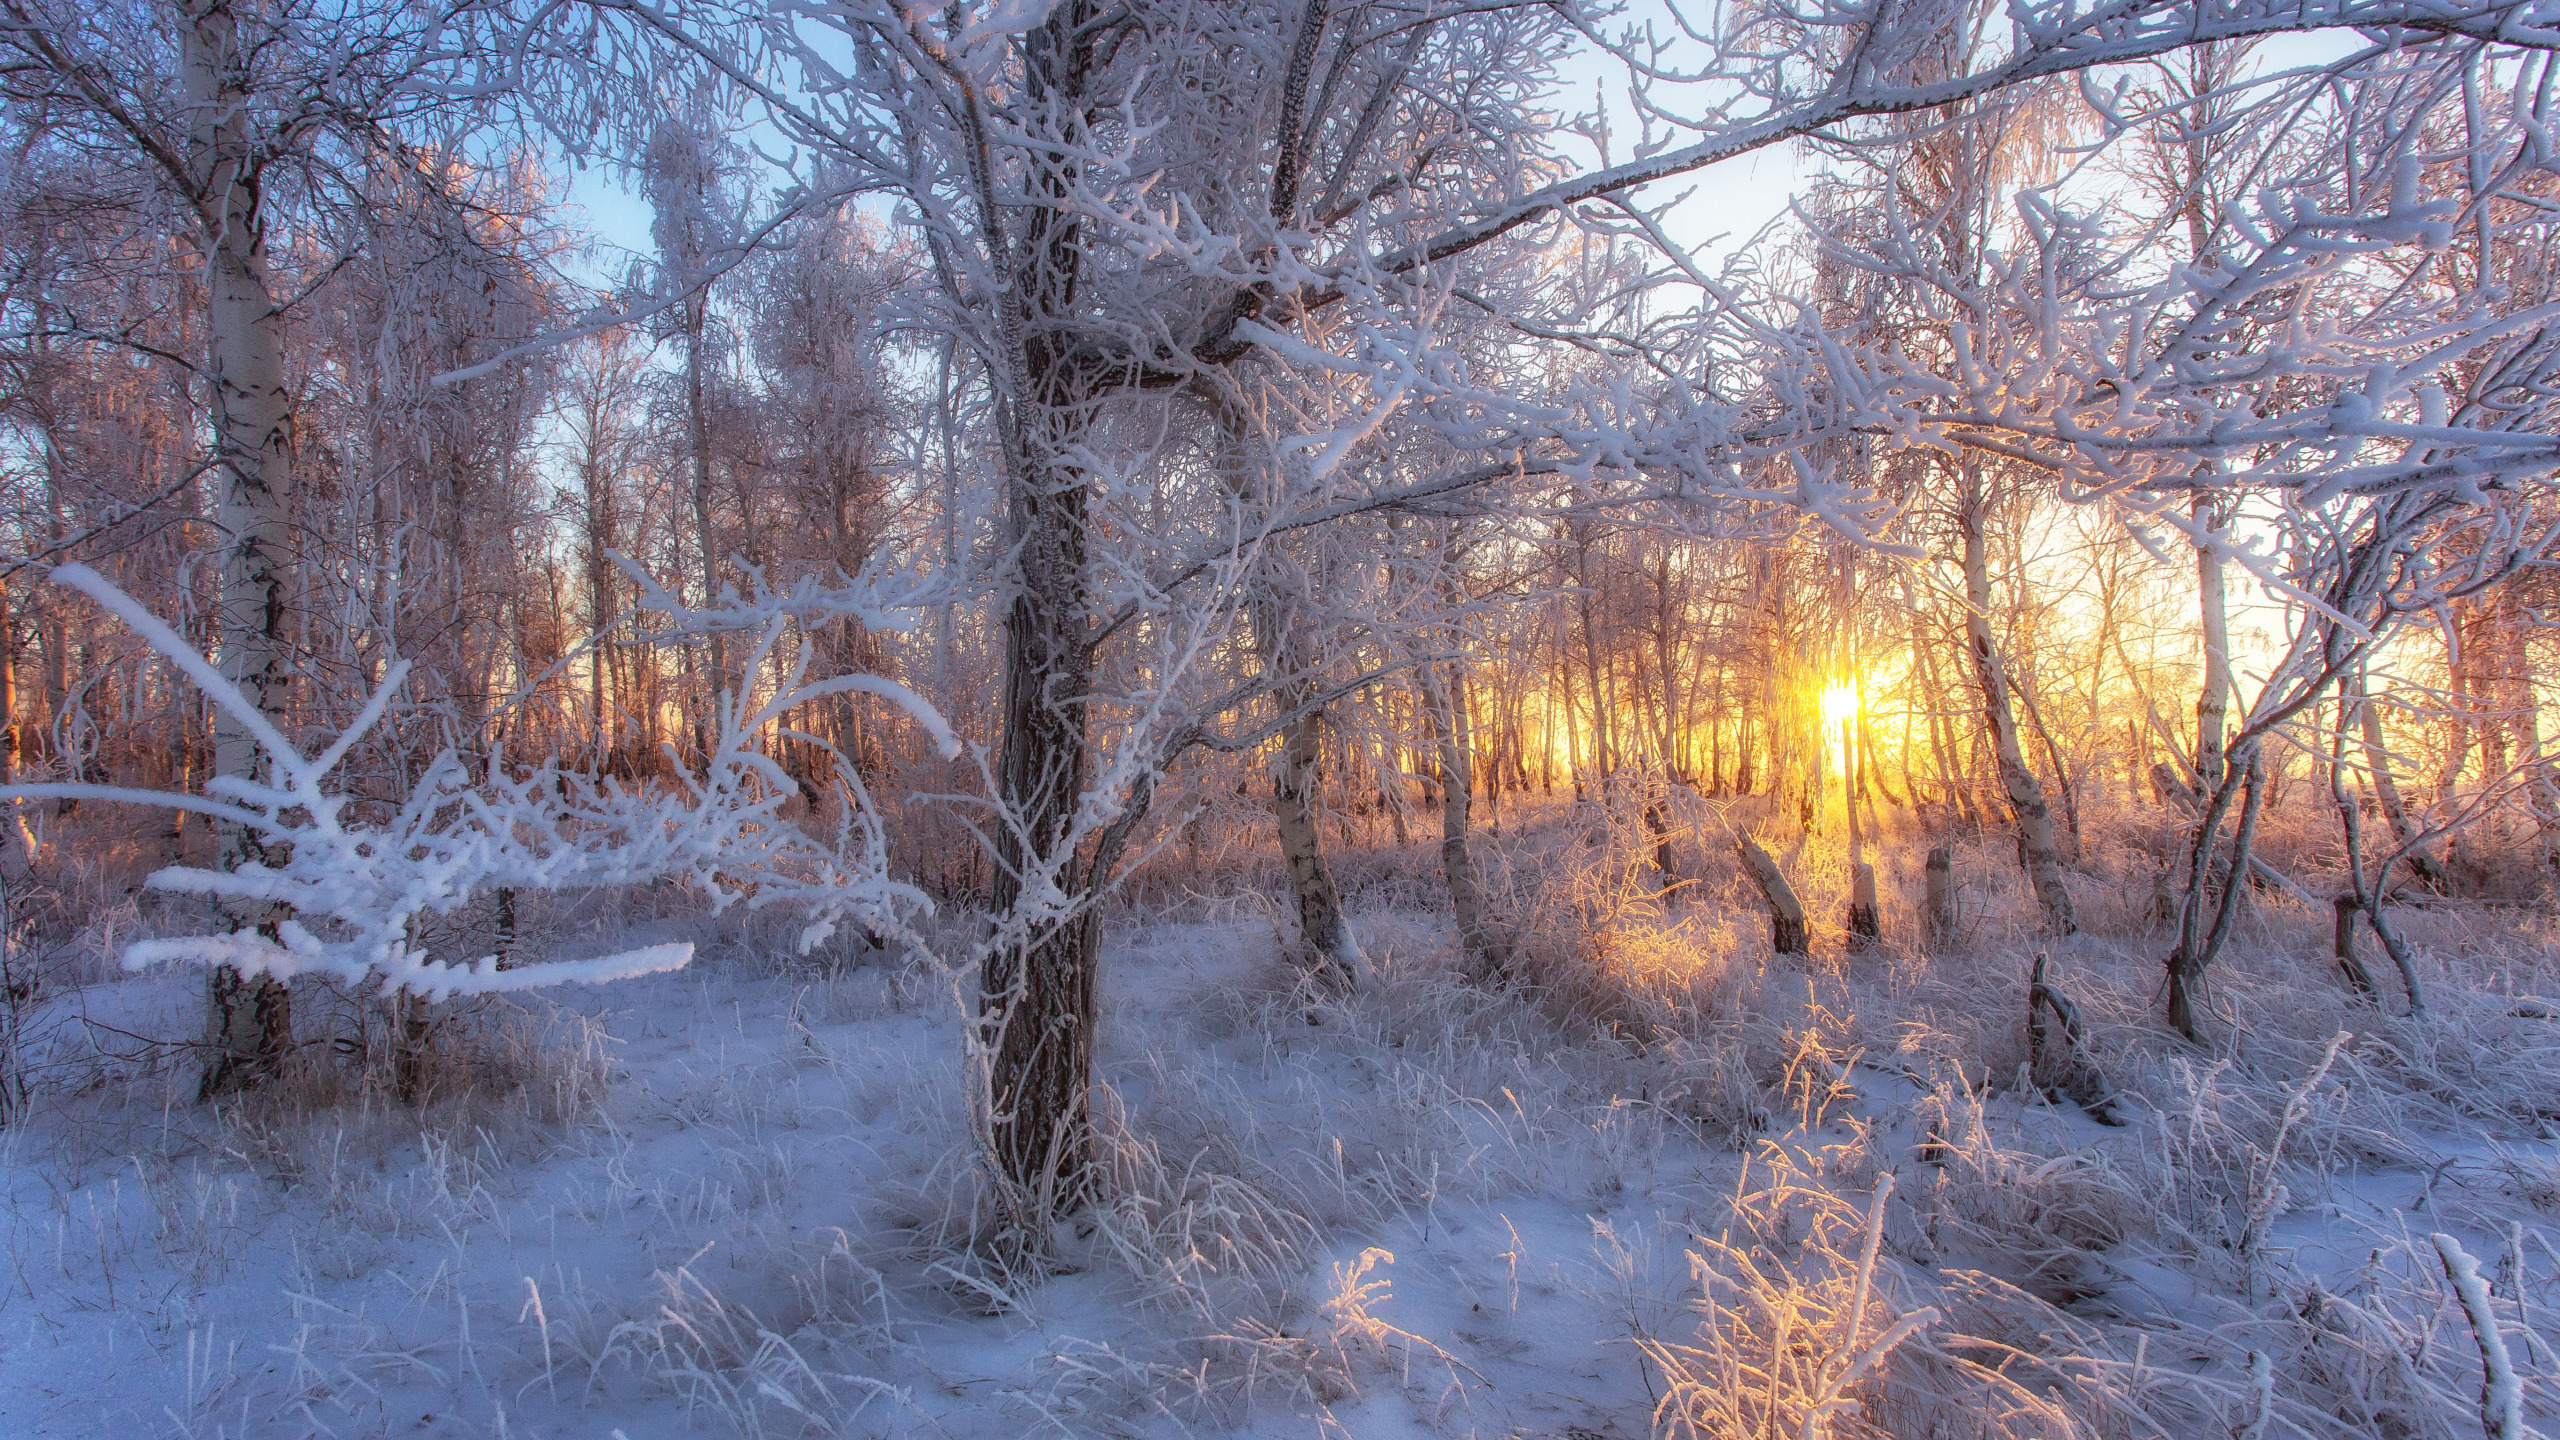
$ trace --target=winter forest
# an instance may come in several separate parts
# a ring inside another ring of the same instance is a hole
[[[2486,0],[0,0],[0,1436],[1497,1440],[2510,1440],[2560,1435],[2560,737],[2560,2]]]

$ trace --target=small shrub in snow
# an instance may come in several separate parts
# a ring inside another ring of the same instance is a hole
[[[803,949],[847,925],[894,929],[900,910],[925,908],[923,894],[888,877],[876,815],[850,766],[839,767],[848,800],[836,836],[821,842],[779,816],[799,787],[756,743],[797,705],[854,690],[883,694],[903,704],[948,744],[940,719],[901,686],[865,674],[808,682],[806,644],[760,707],[723,695],[715,737],[701,770],[662,788],[632,788],[609,776],[563,770],[552,762],[516,772],[498,755],[476,765],[449,748],[426,764],[388,815],[362,819],[338,772],[400,692],[407,665],[391,663],[353,722],[309,756],[178,634],[90,569],[65,564],[52,577],[109,609],[254,737],[270,763],[267,779],[212,778],[202,796],[84,784],[26,784],[5,792],[13,797],[87,799],[183,809],[256,832],[280,864],[223,870],[173,865],[150,876],[153,889],[205,895],[279,916],[269,928],[141,941],[124,952],[130,968],[175,961],[232,967],[245,975],[321,975],[432,1001],[574,983],[600,983],[678,968],[691,960],[691,944],[662,944],[605,956],[504,965],[496,954],[458,963],[434,960],[415,943],[421,916],[451,913],[485,892],[617,889],[674,879],[705,897],[712,908],[792,904],[804,911]],[[785,628],[774,620],[743,672],[761,674]]]

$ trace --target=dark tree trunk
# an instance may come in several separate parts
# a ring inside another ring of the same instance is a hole
[[[1070,477],[1037,490],[1020,486],[1013,514],[1022,536],[1022,586],[1007,612],[1002,741],[997,778],[1007,815],[999,835],[992,901],[998,917],[1015,914],[1033,877],[1043,869],[1070,904],[1082,898],[1087,877],[1076,873],[1078,856],[1064,852],[1090,765],[1083,701],[1091,679],[1081,633],[1083,574],[1082,486]],[[988,1143],[1026,1223],[1072,1210],[1085,1201],[1091,1144],[1089,1102],[1094,1046],[1099,914],[1080,905],[1061,918],[1032,920],[1018,937],[990,951],[982,969],[981,1018],[989,1054]]]

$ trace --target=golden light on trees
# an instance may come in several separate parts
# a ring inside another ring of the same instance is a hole
[[[1845,724],[1855,717],[1859,708],[1859,687],[1854,680],[1845,679],[1828,684],[1820,695],[1821,716],[1826,727],[1835,727]]]

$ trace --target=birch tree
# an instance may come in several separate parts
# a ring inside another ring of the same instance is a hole
[[[386,127],[433,114],[432,87],[414,83],[442,59],[416,16],[385,9],[134,0],[106,5],[16,0],[0,11],[9,100],[53,117],[67,143],[110,158],[114,183],[193,251],[199,266],[203,326],[199,352],[184,358],[204,392],[221,551],[216,637],[223,673],[270,722],[289,722],[298,677],[287,618],[295,595],[292,515],[297,412],[286,360],[286,329],[302,279],[278,271],[268,243],[280,211],[293,211],[324,236],[333,206],[343,215],[364,156],[386,143]],[[213,1095],[272,1076],[291,1048],[290,995],[282,982],[219,966],[210,971],[203,1093]],[[213,718],[214,772],[245,784],[265,774],[258,743],[231,709]],[[217,820],[226,870],[270,863],[262,832]],[[240,930],[271,935],[283,917],[270,903],[243,896],[230,919]]]

